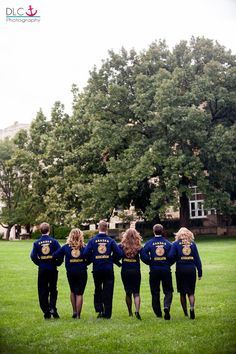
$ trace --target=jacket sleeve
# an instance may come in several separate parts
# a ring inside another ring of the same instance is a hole
[[[63,263],[64,259],[65,251],[64,252],[64,247],[60,247],[60,246],[58,242],[59,247],[52,255],[55,261],[57,266],[59,266]]]
[[[81,256],[84,260],[85,261],[87,266],[91,264],[92,262],[92,257],[91,253],[89,256],[89,253],[86,257],[84,254],[85,248],[82,248],[81,251]],[[85,246],[86,248],[86,245]]]
[[[84,251],[83,252],[83,257],[89,260],[90,259],[92,258],[92,249],[93,251],[92,244],[92,239],[90,239],[88,243],[85,247]]]
[[[202,265],[200,257],[198,251],[196,244],[194,242],[194,262],[198,272],[198,277],[202,277]]]
[[[177,258],[178,251],[177,249],[177,245],[174,243],[173,243],[170,248],[168,254],[168,258],[171,266],[176,262]]]
[[[120,261],[120,257],[118,257],[113,253],[112,257],[113,259],[113,263],[119,267],[123,266],[122,265],[122,263]],[[120,245],[118,245],[118,247],[122,252],[123,253],[122,256],[123,258],[124,253]]]
[[[33,248],[31,252],[30,257],[34,264],[36,264],[38,267],[40,263],[40,259],[38,257],[36,244],[34,242]]]
[[[119,247],[118,247],[117,243],[113,240],[112,241],[113,260],[114,258],[118,261],[122,258],[123,254],[123,250]]]
[[[140,258],[142,261],[143,262],[148,265],[150,265],[151,260],[150,258],[149,251],[147,243],[140,251]]]

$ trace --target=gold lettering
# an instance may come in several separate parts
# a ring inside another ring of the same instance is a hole
[[[124,258],[123,261],[126,262],[137,262],[137,260],[133,259]]]
[[[71,259],[70,262],[71,263],[83,262],[85,260],[81,259]]]
[[[99,259],[105,259],[109,258],[109,255],[100,255],[102,256],[97,256],[94,258]]]
[[[162,260],[166,260],[166,257],[155,257],[154,260],[158,260],[158,261]]]

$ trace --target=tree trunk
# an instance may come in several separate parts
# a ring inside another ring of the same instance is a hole
[[[10,236],[10,232],[13,226],[14,225],[8,225],[7,227],[6,236],[6,240],[9,240]]]
[[[183,192],[181,196],[180,197],[180,226],[183,227],[188,227],[189,225],[189,200],[187,196],[186,192]]]

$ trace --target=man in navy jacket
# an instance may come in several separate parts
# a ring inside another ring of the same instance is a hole
[[[44,222],[40,226],[40,230],[42,234],[40,238],[34,242],[32,251],[30,255],[32,260],[38,267],[38,294],[40,307],[44,314],[44,318],[48,320],[52,316],[55,318],[59,318],[56,307],[57,295],[57,284],[58,276],[57,265],[61,265],[61,262],[54,259],[52,255],[54,252],[60,248],[60,245],[57,240],[56,240],[49,235],[50,228],[49,224]]]
[[[165,320],[170,320],[170,308],[172,300],[173,290],[172,279],[170,267],[170,263],[168,258],[168,254],[171,248],[171,243],[162,236],[163,231],[163,227],[160,223],[153,226],[154,237],[146,243],[141,253],[141,258],[145,264],[149,264],[150,268],[150,275],[149,280],[152,298],[152,304],[153,310],[157,317],[162,317],[162,314],[160,302],[160,283],[162,283],[163,290],[164,294],[164,310],[165,314],[164,316]]]
[[[89,241],[84,251],[83,257],[87,258],[92,259],[93,265],[93,275],[95,287],[94,299],[94,303],[95,311],[98,312],[98,318],[110,318],[112,314],[112,304],[114,285],[113,257],[113,256],[117,259],[121,258],[123,253],[119,248],[116,243],[111,237],[107,236],[108,225],[106,221],[100,220],[98,227],[99,233]]]

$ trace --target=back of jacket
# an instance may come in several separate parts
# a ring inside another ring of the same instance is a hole
[[[182,267],[196,267],[198,271],[198,276],[201,277],[202,275],[202,266],[201,262],[195,242],[191,242],[187,244],[181,240],[178,240],[173,243],[169,256],[173,262],[176,261],[176,268],[177,270]]]
[[[93,265],[93,269],[94,271],[98,270],[113,269],[113,255],[119,260],[122,256],[122,252],[119,248],[115,241],[104,233],[99,233],[94,237],[90,240],[85,248],[83,255],[86,258],[92,259]]]
[[[172,244],[162,236],[161,235],[157,235],[147,242],[141,252],[141,259],[146,263],[150,265],[150,270],[159,269],[165,269],[169,270],[170,268],[170,264],[168,256]]]
[[[53,254],[53,257],[57,259],[64,259],[65,257],[65,266],[67,271],[71,272],[75,272],[86,271],[88,262],[87,261],[83,256],[83,253],[85,248],[83,247],[80,249],[76,249],[72,247],[68,244],[65,244]]]
[[[122,259],[122,270],[140,270],[140,251],[135,255],[137,256],[130,258],[132,257],[127,257],[124,252],[120,244],[119,247],[122,251],[123,252]]]
[[[60,245],[58,241],[48,235],[42,235],[40,239],[36,240],[33,245],[33,248],[30,256],[32,260],[35,264],[39,266],[40,269],[56,269],[57,264],[55,258],[54,260],[52,254],[59,249],[60,249]]]

